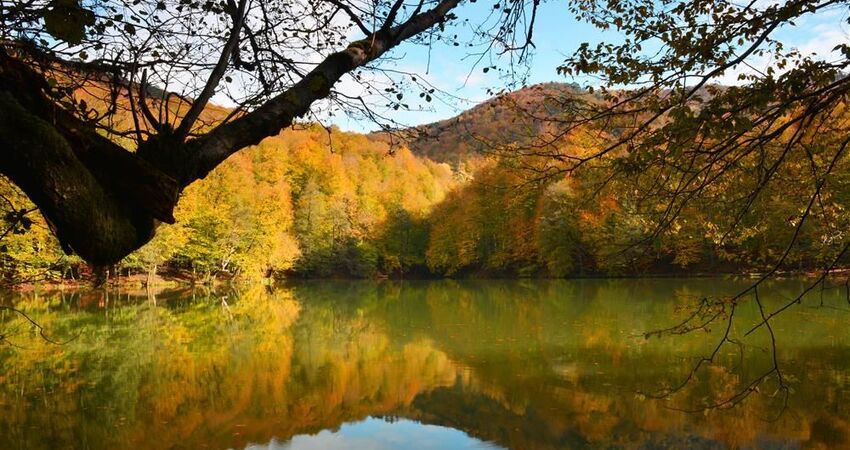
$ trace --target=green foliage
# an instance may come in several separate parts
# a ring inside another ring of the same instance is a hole
[[[382,273],[393,275],[402,275],[406,273],[427,273],[426,254],[430,230],[428,225],[427,218],[401,208],[388,211],[387,220],[382,226],[380,237],[378,241],[379,269]]]
[[[541,214],[537,224],[537,245],[539,249],[539,258],[541,262],[552,276],[561,277],[576,273],[582,275],[591,269],[587,246],[583,239],[579,227],[580,217],[574,206],[576,201],[570,194],[569,186],[565,182],[550,187],[544,196],[541,208]]]
[[[534,244],[533,225],[540,194],[539,186],[523,186],[523,180],[516,172],[493,164],[486,164],[475,173],[475,179],[437,208],[432,217],[432,232],[427,253],[429,266],[434,271],[453,274],[471,271],[523,276],[536,273],[537,250]]]

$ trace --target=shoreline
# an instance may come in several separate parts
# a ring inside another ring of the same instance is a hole
[[[442,281],[451,280],[456,281],[491,280],[495,281],[566,280],[628,280],[724,278],[731,279],[759,279],[769,272],[751,272],[680,272],[603,275],[599,274],[563,277],[525,277],[492,275],[447,277],[432,277],[414,276],[408,277],[390,276],[356,277],[345,276],[313,277],[292,276],[288,277],[252,279],[244,278],[228,278],[194,279],[183,274],[170,274],[158,275],[152,279],[144,274],[135,274],[111,278],[102,286],[94,286],[92,278],[57,280],[47,280],[40,282],[29,281],[2,286],[0,289],[10,292],[31,292],[37,290],[55,291],[89,289],[176,289],[197,287],[204,288],[216,288],[243,285],[270,285],[305,282],[335,281],[366,282]],[[774,279],[803,278],[816,278],[822,276],[822,271],[808,270],[794,271],[777,271],[770,276]],[[832,269],[826,278],[843,275],[850,277],[850,268]]]

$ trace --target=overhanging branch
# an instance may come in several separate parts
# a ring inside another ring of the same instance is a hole
[[[157,166],[164,169],[174,168],[173,174],[184,186],[203,177],[233,153],[245,147],[259,143],[264,138],[275,135],[292,123],[295,118],[304,115],[313,103],[328,96],[332,87],[343,75],[380,57],[401,42],[414,36],[447,19],[447,14],[459,4],[462,0],[444,0],[430,10],[412,15],[408,20],[382,33],[375,33],[362,40],[351,43],[345,50],[331,54],[291,88],[273,98],[256,110],[225,124],[173,151],[159,153],[151,158]]]

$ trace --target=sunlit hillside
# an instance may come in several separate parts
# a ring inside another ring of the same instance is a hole
[[[416,155],[451,164],[457,168],[472,159],[479,159],[493,153],[493,147],[515,143],[527,144],[542,136],[557,132],[557,126],[550,120],[562,116],[565,106],[581,91],[573,85],[562,83],[543,83],[514,91],[503,93],[465,111],[453,118],[400,131],[398,137],[391,137],[384,133],[375,133],[370,136],[377,140],[400,142],[409,147]]]

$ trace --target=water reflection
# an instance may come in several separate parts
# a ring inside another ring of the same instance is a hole
[[[360,422],[343,424],[337,431],[323,430],[313,435],[297,435],[284,444],[273,440],[267,445],[248,445],[247,450],[388,450],[392,449],[433,450],[455,449],[460,450],[498,450],[502,447],[472,438],[460,431],[445,427],[425,424],[403,419],[389,421],[370,417]]]
[[[634,393],[680,380],[716,339],[717,331],[661,340],[638,337],[644,331],[670,324],[687,312],[676,308],[700,296],[731,293],[743,284],[713,280],[662,280],[588,281],[495,281],[391,283],[352,282],[310,282],[272,290],[260,287],[212,292],[185,290],[148,295],[144,292],[68,292],[45,295],[27,294],[8,299],[41,323],[56,340],[79,336],[64,346],[49,345],[12,313],[0,312],[0,333],[9,336],[0,350],[0,448],[244,448],[261,444],[271,448],[354,448],[414,448],[413,443],[441,442],[440,448],[476,448],[549,449],[601,447],[702,448],[832,448],[849,445],[850,352],[845,299],[839,289],[819,292],[776,323],[785,374],[795,390],[787,412],[776,421],[765,422],[779,407],[768,386],[739,409],[702,416],[672,411],[670,407],[694,404],[733,391],[767,367],[766,336],[757,334],[747,341],[742,355],[730,348],[685,391],[666,402],[649,401]],[[762,293],[765,301],[777,304],[795,296],[801,282],[776,282]],[[743,304],[738,327],[747,330],[759,313]]]

